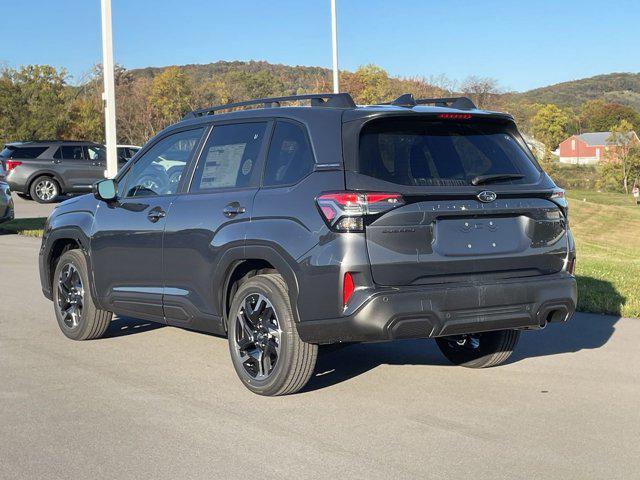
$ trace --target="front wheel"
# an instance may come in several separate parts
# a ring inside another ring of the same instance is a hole
[[[60,328],[67,337],[74,340],[87,340],[101,337],[108,327],[113,313],[96,308],[89,289],[89,278],[86,260],[83,253],[76,249],[65,252],[58,261],[55,269],[52,286],[54,307],[57,320]]]
[[[448,337],[442,337],[436,338],[437,345],[445,357],[454,364],[470,368],[485,368],[495,366],[504,363],[511,355],[519,339],[520,330],[502,330]]]
[[[241,285],[233,297],[229,315],[228,336],[230,353],[234,367],[243,384],[254,393],[269,396],[292,394],[303,388],[310,378],[314,370],[317,356],[318,346],[304,342],[299,338],[295,324],[286,284],[279,274],[265,274],[253,277]]]

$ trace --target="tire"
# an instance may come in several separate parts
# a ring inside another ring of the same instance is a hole
[[[83,253],[78,248],[64,253],[59,260],[55,269],[52,285],[54,308],[58,324],[64,335],[73,340],[87,340],[101,337],[108,327],[112,316],[111,312],[98,309],[93,301],[90,291],[87,264]],[[73,305],[77,306],[81,307],[75,309],[76,316],[73,313]]]
[[[252,277],[240,286],[234,296],[230,307],[228,335],[230,354],[235,370],[243,384],[254,393],[267,396],[274,396],[296,393],[306,385],[314,370],[319,346],[303,342],[298,335],[285,281],[279,274],[265,274]]]
[[[484,368],[496,366],[505,362],[511,355],[519,339],[520,334],[520,330],[500,330],[469,335],[465,336],[436,338],[437,344],[444,356],[454,364],[470,368]]]
[[[53,203],[57,200],[61,193],[59,183],[50,176],[42,176],[35,179],[30,186],[30,197],[37,202],[43,204]]]

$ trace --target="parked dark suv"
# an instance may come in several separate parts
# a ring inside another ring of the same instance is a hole
[[[196,111],[154,137],[114,180],[103,180],[94,186],[94,195],[75,198],[60,204],[47,221],[39,259],[43,293],[54,302],[55,315],[64,334],[77,341],[102,336],[113,313],[228,336],[232,362],[242,382],[252,391],[266,396],[300,391],[313,373],[319,344],[434,337],[445,356],[455,364],[486,368],[506,361],[522,331],[568,320],[576,306],[575,255],[564,196],[534,159],[509,115],[479,110],[466,98],[415,100],[408,94],[386,105],[357,106],[346,93],[265,99]],[[281,106],[284,102],[310,100],[311,106]],[[224,108],[262,106],[220,114]]]
[[[19,142],[7,144],[0,154],[0,159],[7,172],[6,180],[13,191],[23,198],[31,198],[40,203],[54,203],[60,195],[70,193],[89,192],[93,183],[103,178],[106,166],[104,146],[92,142],[76,141],[33,141],[31,142]],[[133,155],[138,147],[127,146],[119,149],[118,161],[120,168]]]

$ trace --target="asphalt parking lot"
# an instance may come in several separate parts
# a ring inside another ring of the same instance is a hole
[[[230,362],[225,339],[125,318],[114,320],[105,338],[87,342],[68,341],[57,328],[51,305],[40,293],[36,262],[39,240],[4,234],[0,242],[0,478],[331,478],[614,479],[640,477],[640,348],[640,320],[581,314],[565,325],[553,325],[540,332],[525,332],[515,357],[505,366],[479,371],[449,366],[430,340],[359,345],[322,351],[315,376],[305,391],[290,397],[266,398],[253,395],[239,383]]]
[[[34,201],[22,199],[13,193],[13,197],[15,209],[15,218],[24,218],[47,217],[53,210],[56,204],[40,204]],[[64,197],[63,200],[69,197]]]

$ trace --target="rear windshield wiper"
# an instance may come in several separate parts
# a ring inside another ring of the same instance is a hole
[[[471,185],[477,185],[489,183],[496,181],[509,180],[514,180],[521,179],[526,176],[522,174],[495,174],[493,175],[481,175],[477,176],[471,180]]]

